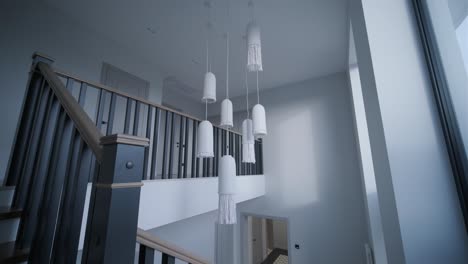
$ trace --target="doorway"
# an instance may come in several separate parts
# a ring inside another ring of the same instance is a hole
[[[262,216],[246,215],[244,221],[246,235],[244,240],[246,247],[246,258],[248,264],[286,264],[290,263],[288,251],[289,247],[288,228],[288,223],[287,219],[277,218]]]

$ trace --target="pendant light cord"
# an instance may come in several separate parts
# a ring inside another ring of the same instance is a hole
[[[205,120],[208,120],[207,115],[208,109],[207,111],[208,107],[207,108],[208,103],[206,99],[205,101]]]
[[[254,2],[255,1],[251,0],[248,3],[248,7],[250,7],[251,15],[252,22],[253,21],[255,20],[255,7]]]
[[[206,45],[206,72],[209,72],[210,71],[209,62],[209,41],[207,36]]]
[[[207,14],[206,31],[206,71],[209,72],[211,71],[211,67],[209,49],[209,42],[211,30],[211,25],[212,27],[211,20],[211,1],[207,0],[208,1],[205,1],[204,5],[207,10]]]
[[[227,57],[226,64],[226,97],[228,100],[229,96],[229,34],[227,31],[226,40]]]
[[[246,94],[246,108],[247,114],[247,118],[248,120],[250,116],[249,105],[249,94],[248,79],[248,75],[247,68],[245,68],[245,78]]]
[[[258,73],[258,69],[256,72],[256,78],[257,94],[257,103],[260,104],[259,89]]]
[[[230,2],[231,1],[227,0],[227,15],[228,21],[226,31],[226,48],[227,52],[226,57],[227,57],[226,62],[226,98],[229,99],[229,37],[230,19]]]

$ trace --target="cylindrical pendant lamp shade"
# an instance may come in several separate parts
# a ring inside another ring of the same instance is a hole
[[[259,137],[267,135],[266,118],[265,110],[263,106],[259,104],[256,104],[253,108],[252,112],[253,126],[253,132],[255,136],[259,136]]]
[[[234,196],[237,190],[236,185],[236,165],[235,161],[233,157],[229,155],[226,155],[220,158],[219,165],[219,170],[218,189],[219,197],[218,224],[234,224],[237,222],[236,211],[236,203],[234,199]]]
[[[198,127],[197,144],[197,157],[201,158],[214,157],[213,146],[213,127],[211,123],[209,121],[205,120],[200,123]]]
[[[212,103],[216,102],[216,79],[215,75],[211,72],[207,72],[205,75],[204,83],[204,87],[202,100],[203,102]]]
[[[251,119],[247,119],[243,121],[242,126],[242,162],[245,163],[255,163],[255,141],[253,133],[253,123]]]
[[[252,72],[253,71],[263,71],[262,62],[261,44],[261,40],[260,27],[254,22],[249,23],[247,27],[247,36],[248,52],[248,56],[247,69]]]
[[[220,126],[224,128],[232,128],[233,126],[233,107],[232,102],[228,99],[224,99],[221,104],[221,119]]]

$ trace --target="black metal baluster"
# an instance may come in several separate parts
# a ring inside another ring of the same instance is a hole
[[[74,80],[72,78],[68,77],[67,79],[66,86],[67,90],[71,93],[72,93],[74,82]]]
[[[154,249],[153,249],[142,244],[140,244],[139,257],[138,263],[141,264],[154,264]]]
[[[162,179],[166,179],[167,177],[166,170],[166,166],[168,155],[167,156],[168,148],[168,141],[169,127],[168,122],[169,124],[169,113],[166,109],[165,120],[165,129],[163,147],[162,174]]]
[[[70,165],[65,184],[61,207],[57,224],[57,234],[54,243],[53,251],[52,255],[55,263],[67,263],[66,258],[68,254],[74,254],[71,252],[67,252],[68,234],[72,215],[73,201],[75,198],[73,194],[76,183],[76,174],[78,170],[83,147],[83,143],[80,138],[80,134],[75,134],[74,143],[72,147],[72,152],[70,158]]]
[[[83,82],[82,82],[80,87],[79,100],[78,98],[79,105],[83,108],[84,108],[86,99],[87,89],[87,84]]]
[[[177,174],[177,178],[181,178],[182,176],[182,168],[183,164],[182,157],[184,145],[183,141],[183,137],[185,133],[184,130],[183,124],[184,124],[182,116],[179,116],[179,135],[178,148],[179,146],[178,155],[178,159]]]
[[[227,132],[229,133],[229,154],[234,157],[234,133],[231,131]]]
[[[175,257],[169,255],[165,253],[162,253],[162,260],[161,264],[175,264]]]
[[[124,134],[129,134],[130,129],[131,115],[132,108],[133,102],[132,104],[133,100],[131,98],[127,98],[126,109],[125,113],[124,130]]]
[[[146,147],[148,148],[145,148],[144,161],[144,168],[143,179],[141,180],[151,179],[151,174],[149,178],[148,176],[148,167],[152,166],[153,161],[149,159],[150,147]],[[153,111],[151,110],[153,109],[149,104],[148,106],[146,128],[146,135],[145,133],[146,138],[151,139],[151,130],[154,125],[152,125],[152,119],[153,121],[152,115]],[[151,147],[152,143],[150,140],[150,145]]]
[[[59,222],[58,227],[65,227],[66,229],[61,232],[57,231],[58,237],[61,233],[65,239],[63,244],[59,242],[59,239],[56,239],[56,245],[62,245],[63,249],[58,247],[53,255],[58,256],[64,255],[65,257],[64,261],[56,261],[56,263],[73,263],[76,259],[78,251],[78,245],[80,240],[81,222],[86,199],[86,193],[88,185],[88,176],[91,172],[91,168],[89,165],[94,158],[93,154],[90,148],[81,144],[77,144],[80,151],[78,158],[79,160],[79,165],[76,170],[70,170],[69,176],[67,181],[74,180],[73,189],[65,194],[71,199],[71,206],[67,207],[62,202],[61,210],[65,219],[61,219],[61,222]],[[65,212],[68,207],[69,211]]]
[[[260,173],[263,174],[264,174],[264,168],[263,151],[263,139],[260,139],[259,156],[259,162],[258,160],[260,167]]]
[[[196,165],[195,163],[196,171],[196,176],[194,177],[199,178],[200,168],[199,169],[200,165],[200,158],[196,157]],[[196,121],[196,130],[198,130],[198,126],[200,122],[198,121]],[[195,142],[197,142],[196,136],[194,139]],[[197,132],[198,134],[198,131]]]
[[[64,128],[59,130],[55,138],[53,155],[50,161],[50,166],[49,173],[45,187],[42,202],[42,207],[38,215],[38,224],[35,233],[33,243],[31,247],[31,254],[30,258],[40,263],[50,263],[50,260],[56,226],[61,194],[66,175],[70,164],[70,158],[74,135],[76,131],[71,120],[68,119],[65,112],[62,112],[60,117],[59,126]]]
[[[153,144],[152,148],[151,167],[150,179],[156,179],[157,177],[157,155],[158,151],[159,135],[161,115],[161,111],[159,108],[155,108],[155,119],[153,133],[153,140],[152,144]],[[164,156],[164,151],[163,153],[163,158]],[[164,160],[163,163],[164,165]]]
[[[174,143],[174,138],[175,120],[175,116],[174,112],[172,112],[171,117],[171,121],[170,140],[170,146],[169,153],[170,151],[169,158],[168,173],[169,179],[172,179],[173,165],[173,161]]]
[[[109,135],[111,135],[113,130],[113,123],[115,115],[116,101],[116,94],[112,93],[111,96],[109,111],[108,117],[106,134]]]
[[[96,109],[96,123],[95,123],[98,129],[101,131],[102,126],[103,122],[103,114],[105,105],[106,95],[106,91],[102,89],[99,89],[98,100],[98,105]]]
[[[183,163],[184,161],[183,174],[183,178],[187,178],[187,173],[188,163],[188,155],[189,137],[189,118],[187,117],[185,117],[185,126],[184,145],[184,156]]]
[[[138,101],[136,101],[135,110],[134,118],[133,129],[133,134],[134,136],[138,136],[140,119],[140,115],[141,103]]]
[[[40,208],[44,185],[45,185],[49,174],[49,168],[51,156],[52,156],[54,139],[60,134],[64,126],[57,125],[60,111],[60,103],[53,97],[51,107],[48,108],[47,118],[44,122],[43,133],[41,137],[41,145],[36,153],[38,157],[34,157],[34,165],[33,169],[28,177],[31,177],[26,188],[21,191],[25,200],[24,204],[20,208],[24,208],[24,215],[18,229],[17,240],[21,248],[28,248],[33,241],[34,231],[36,229],[37,221],[36,217]]]
[[[35,170],[34,168],[36,161],[36,156],[40,147],[43,143],[42,140],[47,129],[46,126],[47,122],[43,122],[48,119],[48,115],[50,112],[52,98],[50,88],[46,87],[45,91],[40,100],[38,110],[33,118],[34,122],[32,129],[32,134],[24,157],[25,163],[20,172],[18,184],[14,193],[13,202],[13,207],[18,208],[24,208],[29,190],[32,174]]]
[[[197,160],[196,155],[197,131],[197,121],[195,120],[193,120],[192,125],[192,143],[191,141],[192,146],[191,167],[191,178],[197,177],[196,176],[196,172],[197,168],[196,167]]]
[[[102,131],[102,126],[104,122],[103,121],[103,116],[106,98],[106,91],[102,89],[99,89],[98,97],[97,100],[98,104],[96,108],[95,118],[96,122],[95,123],[99,131]],[[88,182],[93,182],[94,177],[96,176],[94,172],[97,165],[95,159],[93,159],[91,163],[91,172],[88,177]]]
[[[8,172],[6,185],[11,186],[15,186],[19,184],[19,179],[26,156],[27,150],[30,144],[34,121],[38,113],[42,96],[44,91],[44,79],[37,73],[33,73],[30,84],[30,86],[27,91],[25,100],[22,107],[23,111],[20,120],[15,137],[13,151],[10,157],[7,172]]]
[[[241,161],[240,170],[240,175],[245,175],[245,163]],[[241,158],[242,160],[243,151],[243,147],[244,147],[242,143],[240,146]]]
[[[235,145],[236,157],[236,175],[240,175],[240,169],[241,159],[240,146],[242,141],[242,137],[241,136],[236,134],[236,141]]]
[[[216,127],[214,127],[214,150],[213,165],[213,169],[212,167],[213,172],[213,176],[218,176],[217,169],[218,156],[217,158],[218,151],[218,145],[217,138],[218,140],[217,134],[218,128]]]
[[[225,155],[226,148],[225,135],[225,130],[223,130],[225,129],[221,130],[221,157]]]

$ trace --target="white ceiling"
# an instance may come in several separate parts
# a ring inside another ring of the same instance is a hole
[[[205,69],[205,25],[207,18],[207,12],[203,5],[203,0],[80,0],[44,0],[49,4],[86,26],[130,49],[136,50],[138,54],[157,65],[163,75],[184,84],[185,88],[190,87],[201,91]],[[262,47],[264,70],[260,75],[260,83],[261,89],[281,86],[290,83],[345,70],[347,62],[348,36],[347,0],[255,0],[256,17],[262,29]],[[226,62],[226,48],[224,34],[228,24],[231,37],[230,92],[231,96],[237,96],[245,93],[243,68],[246,63],[245,36],[245,28],[251,16],[248,6],[248,0],[230,0],[231,20],[227,19],[226,0],[212,0],[212,19],[216,33],[211,45],[213,52],[212,68],[217,77],[219,98],[223,97],[225,88]],[[253,88],[255,76],[251,74],[250,83]]]

